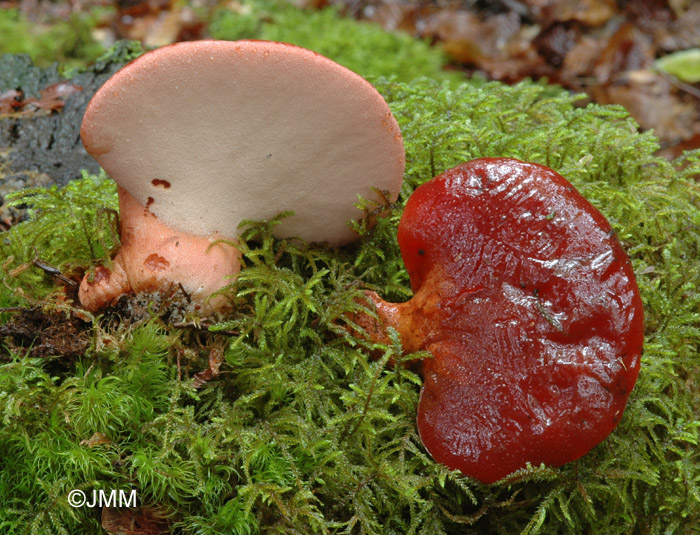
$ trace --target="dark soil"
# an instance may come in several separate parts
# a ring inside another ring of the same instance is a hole
[[[63,314],[52,311],[48,312],[39,307],[31,308],[16,308],[0,310],[11,315],[10,320],[0,326],[0,337],[10,352],[22,354],[28,353],[30,357],[40,358],[59,357],[71,361],[84,355],[90,344],[91,324],[80,319],[72,314]],[[4,359],[3,352],[0,350],[0,360]]]

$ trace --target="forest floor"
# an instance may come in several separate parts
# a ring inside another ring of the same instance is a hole
[[[296,0],[296,6],[317,10],[333,4],[346,16],[374,22],[388,30],[406,32],[442,48],[448,59],[447,68],[511,83],[527,78],[547,81],[589,96],[590,100],[603,104],[619,104],[625,107],[644,130],[653,129],[660,142],[662,155],[672,160],[686,150],[700,147],[700,2],[689,0],[432,0]],[[244,12],[245,4],[236,0],[196,0],[184,2],[177,0],[2,0],[0,9],[16,9],[34,25],[48,26],[83,13],[92,13],[92,39],[106,47],[118,39],[134,39],[149,47],[166,45],[177,41],[207,38],[212,12],[222,8]]]

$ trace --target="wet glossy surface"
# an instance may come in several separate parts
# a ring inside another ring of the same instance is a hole
[[[412,300],[381,314],[400,331],[406,350],[428,349],[435,357],[423,361],[424,385],[418,411],[418,426],[423,443],[437,461],[489,483],[531,463],[558,466],[580,457],[606,437],[618,423],[638,374],[643,340],[643,310],[630,262],[603,216],[562,177],[545,167],[507,159],[480,159],[456,167],[418,188],[408,202],[399,229],[398,239],[415,294]]]

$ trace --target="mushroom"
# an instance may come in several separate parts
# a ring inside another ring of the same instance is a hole
[[[504,158],[483,158],[457,166],[417,188],[408,201],[398,229],[398,241],[414,295],[406,304],[385,303],[376,293],[368,292],[366,297],[376,306],[379,322],[367,315],[356,318],[377,340],[388,341],[387,327],[397,329],[405,352],[427,350],[434,356],[421,361],[424,378],[417,418],[420,439],[436,461],[489,484],[529,464],[559,466],[579,458],[604,439],[617,426],[638,375],[643,341],[643,307],[630,262],[606,219],[561,176],[545,166]]]
[[[398,125],[382,96],[362,77],[312,51],[284,43],[257,41],[205,41],[180,43],[156,49],[127,64],[101,87],[86,108],[81,130],[84,147],[118,184],[122,244],[111,269],[100,266],[82,281],[78,297],[85,308],[93,311],[112,303],[122,294],[180,285],[207,312],[226,308],[226,298],[207,299],[240,270],[240,255],[234,244],[243,220],[267,220],[284,211],[295,212],[276,227],[276,235],[341,246],[357,237],[348,222],[363,215],[355,205],[359,199],[397,198],[404,170],[403,140]]]

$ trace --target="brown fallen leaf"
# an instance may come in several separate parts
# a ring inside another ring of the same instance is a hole
[[[204,26],[197,14],[192,8],[173,0],[145,0],[133,2],[117,2],[119,9],[115,19],[114,30],[117,38],[138,40],[148,48],[154,48],[186,40],[202,39]]]
[[[605,41],[593,36],[586,35],[581,37],[565,55],[562,66],[563,76],[570,84],[575,86],[579,85],[578,78],[590,76],[603,48],[605,47]]]
[[[89,439],[85,439],[80,442],[80,445],[84,445],[90,448],[100,445],[106,445],[111,444],[111,440],[103,433],[97,432]]]
[[[650,67],[654,63],[655,52],[649,35],[644,33],[636,26],[629,21],[620,26],[617,30],[608,40],[599,57],[593,70],[598,82],[604,84],[611,81],[620,73],[645,69]]]
[[[122,509],[103,507],[102,512],[102,526],[109,535],[164,535],[170,532],[167,522],[158,513],[155,509],[144,507]]]
[[[0,115],[9,114],[15,112],[22,104],[22,92],[17,90],[8,90],[0,94]]]
[[[546,59],[549,64],[559,68],[562,65],[567,55],[581,40],[581,29],[578,24],[572,23],[563,23],[557,22],[539,34],[535,40],[540,54]]]
[[[660,48],[668,52],[700,47],[700,11],[700,3],[694,2],[691,6],[676,19],[665,24],[658,22],[653,26],[654,38]]]
[[[484,17],[480,17],[469,11],[456,9],[438,11],[427,15],[415,24],[419,36],[440,42],[447,55],[462,64],[475,66],[484,71],[492,78],[507,81],[516,81],[538,70],[543,61],[533,46],[534,31],[535,27],[523,24],[519,16],[512,11]]]
[[[469,75],[478,70],[488,78],[510,83],[517,82],[524,78],[545,79],[573,91],[587,93],[600,103],[612,103],[625,105],[644,129],[653,129],[665,148],[678,144],[694,147],[700,131],[700,86],[646,78],[639,73],[651,72],[655,61],[669,52],[700,47],[700,0],[497,0],[490,2],[447,0],[372,0],[368,2],[353,0],[294,0],[297,5],[312,7],[341,4],[345,14],[374,21],[388,30],[403,30],[441,46],[451,60],[451,69],[462,70]],[[673,150],[662,154],[678,154]]]
[[[591,27],[601,26],[610,20],[618,12],[615,0],[560,0],[551,2],[543,9],[542,18],[542,23],[546,25],[553,22],[567,22],[576,21]]]
[[[626,108],[644,130],[652,129],[661,142],[662,146],[669,146],[692,138],[696,133],[696,126],[700,121],[698,107],[693,103],[685,101],[675,94],[673,86],[662,75],[650,70],[634,71],[620,75],[615,83],[597,86],[590,89],[591,94],[598,103],[605,104],[620,104]]]
[[[443,47],[448,55],[462,63],[473,63],[483,55],[482,49],[483,45],[479,37],[479,19],[475,14],[465,11],[457,11],[443,10],[426,16],[416,28],[420,37],[434,39],[443,43]]]
[[[25,100],[22,104],[24,108],[39,109],[49,111],[57,111],[64,107],[64,99],[72,94],[82,91],[83,88],[69,82],[64,81],[52,85],[40,91],[41,99],[36,99],[32,98]]]
[[[426,5],[422,7],[411,3],[393,0],[389,0],[375,4],[365,6],[362,12],[362,17],[373,22],[378,24],[387,31],[392,31],[403,30],[416,35],[417,24],[417,20],[426,17],[429,11]]]
[[[220,366],[223,362],[223,348],[215,347],[210,350],[209,357],[209,368],[201,372],[196,373],[193,378],[193,385],[195,389],[199,388],[212,379],[219,375]]]
[[[678,144],[669,146],[658,151],[656,154],[668,160],[672,161],[682,156],[686,151],[690,151],[700,149],[700,133],[697,133],[692,137]],[[681,170],[686,168],[692,163],[686,160],[681,165]],[[695,173],[693,177],[696,181],[700,182],[700,173]]]

